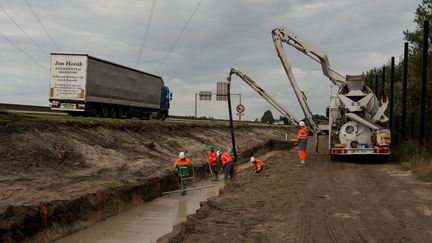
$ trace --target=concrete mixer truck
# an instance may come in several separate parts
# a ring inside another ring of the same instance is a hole
[[[335,71],[330,65],[326,54],[319,49],[313,46],[289,30],[285,27],[279,27],[272,31],[273,41],[277,52],[296,96],[299,102],[305,116],[305,121],[310,131],[316,134],[320,133],[320,128],[317,123],[313,120],[312,113],[308,105],[304,92],[300,89],[289,64],[282,44],[285,43],[293,47],[306,55],[321,64],[322,70],[325,76],[329,78],[336,90],[335,94],[331,95],[327,114],[329,119],[328,134],[329,135],[328,146],[330,158],[334,160],[344,156],[352,156],[363,155],[378,156],[385,159],[390,153],[391,132],[387,128],[389,119],[385,114],[388,104],[388,100],[384,97],[380,100],[366,84],[363,75],[352,76],[348,75],[344,76]]]

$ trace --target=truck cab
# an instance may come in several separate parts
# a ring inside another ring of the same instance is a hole
[[[170,102],[172,99],[172,94],[167,86],[163,85],[161,91],[160,111],[159,117],[163,120],[165,120],[168,116],[169,114]]]

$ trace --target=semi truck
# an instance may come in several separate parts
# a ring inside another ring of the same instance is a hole
[[[164,83],[162,77],[135,69],[100,59],[86,54],[77,54],[51,53],[50,64],[50,75],[49,98],[50,106],[52,110],[61,111],[74,115],[125,118],[137,117],[145,119],[160,119],[165,120],[168,116],[172,94],[169,89]]]

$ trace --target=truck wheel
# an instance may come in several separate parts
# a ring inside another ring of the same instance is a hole
[[[160,118],[163,122],[168,116],[167,112],[161,112],[160,117]]]
[[[119,118],[119,111],[118,107],[113,106],[112,105],[111,110],[110,112],[112,117],[115,118]]]
[[[109,107],[105,106],[103,106],[102,109],[102,117],[107,118],[111,117],[110,112],[110,111]]]

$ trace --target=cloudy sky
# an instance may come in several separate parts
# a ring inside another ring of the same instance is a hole
[[[204,91],[216,91],[216,82],[225,81],[230,67],[236,67],[256,81],[269,93],[299,118],[303,117],[297,101],[274,48],[270,30],[283,25],[328,54],[332,68],[343,74],[358,74],[371,68],[380,66],[392,56],[399,57],[403,52],[403,29],[413,29],[414,11],[421,0],[202,0],[156,0],[140,63],[137,62],[154,0],[0,0],[0,103],[48,105],[49,65],[49,52],[83,53],[124,65],[133,67],[162,76],[173,93],[171,115],[194,115],[195,92]],[[320,65],[292,48],[285,45],[289,60],[300,86],[308,97],[309,104],[314,113],[324,114],[329,99],[330,83],[322,74]],[[272,109],[274,116],[280,116],[270,105],[239,78],[233,78],[232,92],[242,94],[242,102],[246,109],[244,119],[260,118],[265,110]],[[209,116],[225,119],[228,115],[227,103],[219,101],[198,101],[198,116]],[[195,9],[195,13],[186,29],[184,28]],[[45,28],[46,32],[33,13],[34,12]],[[235,96],[232,101],[237,104],[239,99]]]

